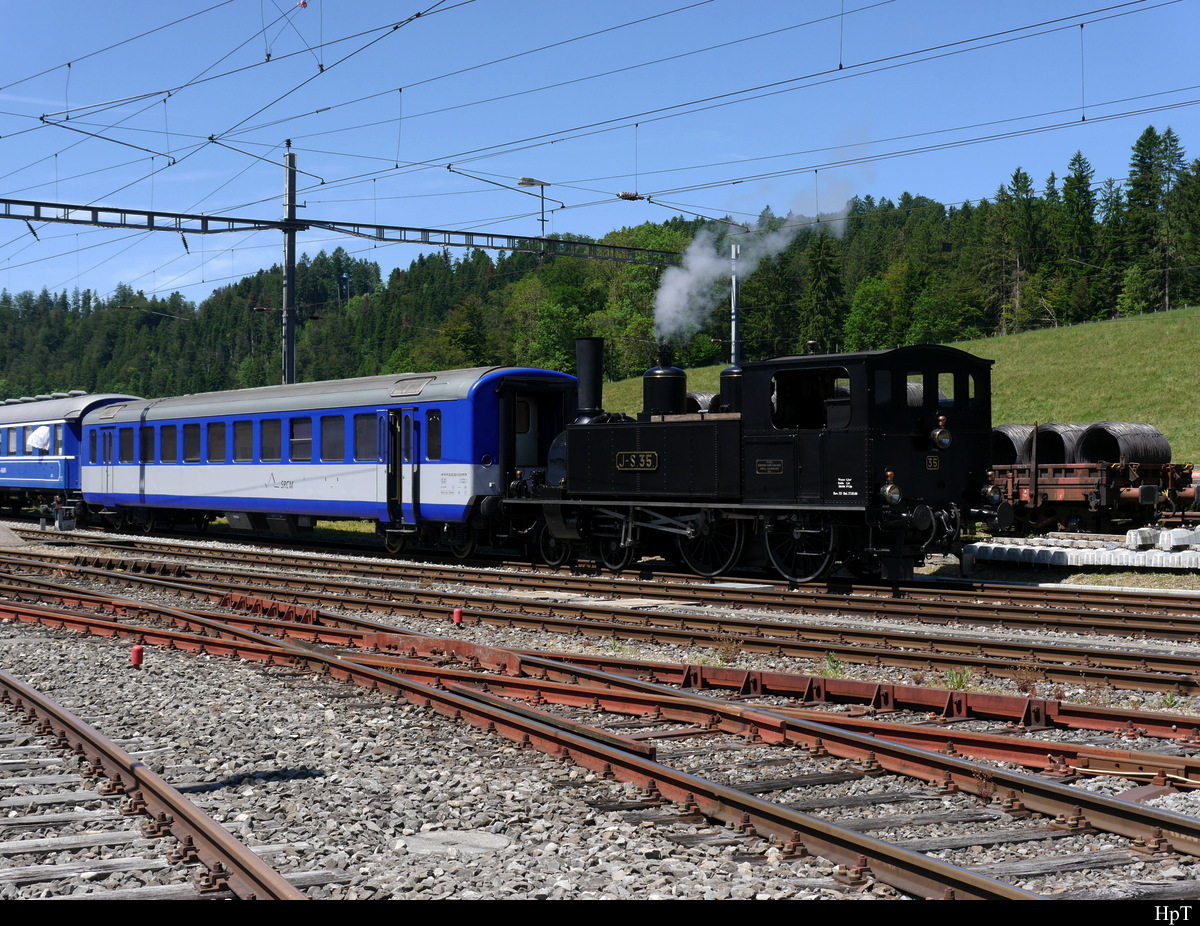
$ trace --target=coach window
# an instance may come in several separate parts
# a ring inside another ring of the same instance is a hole
[[[440,460],[442,456],[442,422],[440,410],[432,409],[427,412],[427,460],[434,461]]]
[[[119,456],[118,461],[121,463],[134,463],[134,431],[132,427],[119,428]]]
[[[183,428],[184,448],[184,462],[201,462],[201,429],[199,424],[185,424]]]
[[[253,460],[253,423],[249,421],[235,421],[233,425],[234,441],[233,453],[235,462],[248,462]]]
[[[345,421],[343,416],[322,416],[320,420],[321,434],[321,460],[326,461],[340,462],[345,460]]]
[[[227,457],[226,450],[226,426],[224,422],[211,422],[207,425],[208,439],[207,461],[211,463],[218,463],[225,462]]]
[[[281,462],[282,440],[281,419],[266,419],[261,422],[261,442],[260,459],[265,462]]]
[[[97,438],[96,431],[89,431],[89,462],[93,464],[97,463]]]
[[[354,460],[374,461],[378,459],[378,432],[376,426],[376,415],[372,414],[354,415],[355,440],[354,449]]]
[[[139,455],[142,462],[149,463],[155,462],[154,430],[153,426],[143,426],[139,427],[140,447]]]
[[[290,461],[312,461],[312,419],[307,417],[291,419],[290,424]]]
[[[160,432],[160,463],[176,463],[178,459],[178,448],[177,427],[173,425],[163,425]]]
[[[404,463],[412,463],[412,422],[410,414],[405,414],[403,419],[402,436],[402,459]]]
[[[63,424],[56,424],[54,427],[54,454],[61,456],[63,453]]]

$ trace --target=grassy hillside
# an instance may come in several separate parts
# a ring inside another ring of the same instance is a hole
[[[955,346],[996,361],[993,371],[993,423],[1065,422],[1087,424],[1103,420],[1147,422],[1159,428],[1171,442],[1174,461],[1183,462],[1200,460],[1200,417],[1198,413],[1197,344],[1200,339],[1200,309],[1193,307],[1175,311],[961,343]]]
[[[1063,422],[1089,424],[1104,420],[1149,422],[1159,428],[1169,439],[1176,462],[1200,461],[1200,386],[1196,372],[1200,364],[1200,307],[1175,311],[959,343],[954,346],[996,361],[993,371],[993,423]],[[635,414],[641,407],[641,380],[637,378],[603,385],[605,409]],[[721,365],[688,371],[690,391],[718,392]]]

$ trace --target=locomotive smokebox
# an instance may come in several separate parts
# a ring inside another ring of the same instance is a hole
[[[666,343],[659,345],[657,366],[646,371],[643,378],[643,416],[684,414],[686,410],[687,377],[683,370],[673,366],[673,349]]]
[[[584,337],[575,339],[577,366],[578,392],[578,408],[576,422],[583,425],[602,413],[603,339],[598,337]]]

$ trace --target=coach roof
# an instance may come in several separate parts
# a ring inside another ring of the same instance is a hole
[[[0,427],[22,424],[48,422],[74,419],[96,407],[126,400],[140,402],[136,397],[120,394],[84,394],[61,398],[37,399],[32,401],[9,404],[0,404]]]
[[[238,416],[400,405],[410,403],[466,399],[475,385],[492,376],[558,376],[540,370],[506,367],[480,367],[460,370],[380,376],[284,385],[189,395],[180,397],[131,401],[87,418],[90,425],[135,421]]]

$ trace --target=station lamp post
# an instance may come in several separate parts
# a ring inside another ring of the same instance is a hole
[[[545,198],[545,187],[552,184],[548,182],[529,177],[522,177],[517,180],[518,187],[539,187],[541,196],[541,215],[540,219],[541,227],[541,237],[546,238],[545,227],[545,212],[544,208]]]

